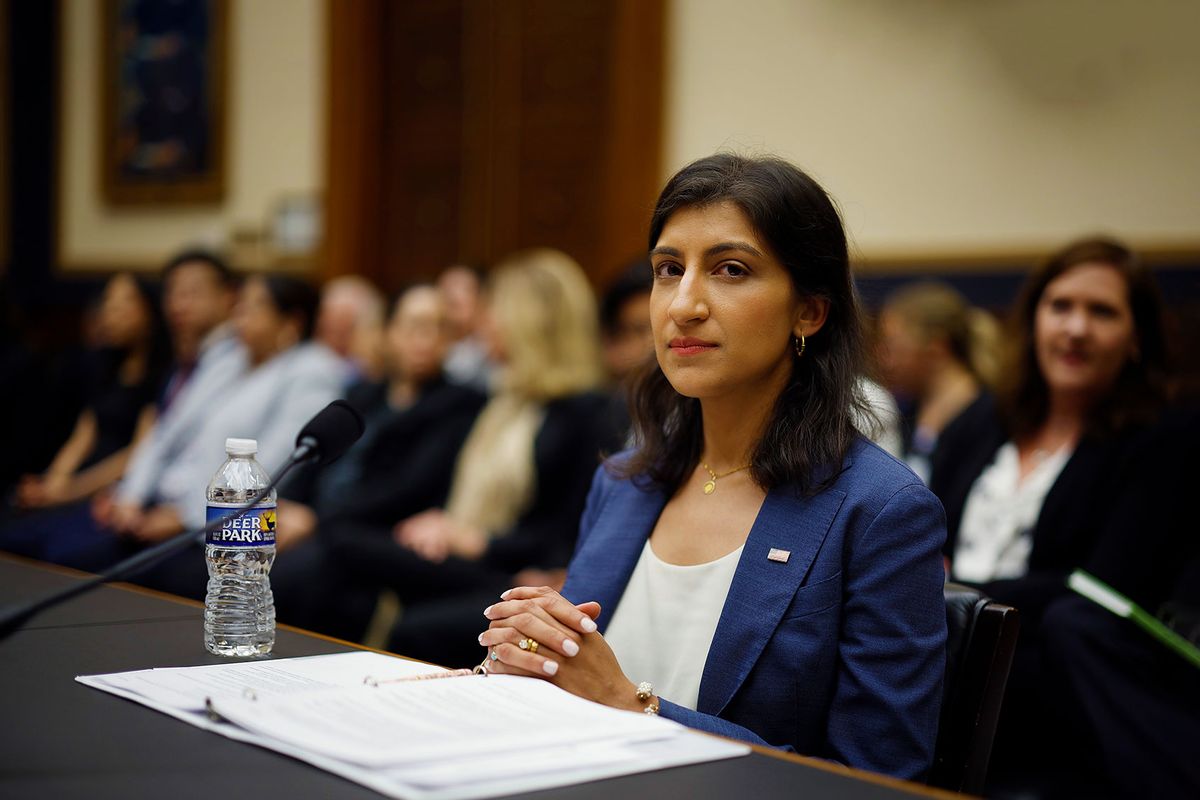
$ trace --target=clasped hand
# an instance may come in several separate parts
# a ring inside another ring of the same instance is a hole
[[[431,509],[412,516],[396,524],[393,529],[393,538],[399,544],[413,551],[426,560],[439,564],[451,555],[473,560],[482,556],[487,546],[487,539],[483,532],[455,520],[440,509]]]
[[[512,588],[502,594],[500,602],[485,609],[484,614],[491,622],[489,628],[478,637],[479,643],[489,649],[486,667],[489,672],[543,678],[578,696],[614,707],[638,711],[642,707],[636,699],[636,687],[624,674],[613,652],[596,628],[595,620],[601,611],[598,603],[588,602],[575,606],[548,586]],[[520,647],[520,641],[530,639],[538,644],[536,653]]]

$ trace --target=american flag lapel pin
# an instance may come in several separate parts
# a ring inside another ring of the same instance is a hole
[[[790,551],[777,548],[771,548],[767,556],[768,560],[780,563],[787,563],[790,557]]]

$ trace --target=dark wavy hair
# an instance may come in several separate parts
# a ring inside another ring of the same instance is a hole
[[[297,319],[300,324],[301,340],[309,340],[313,334],[319,302],[319,295],[315,288],[305,280],[287,275],[275,274],[264,274],[259,276],[266,288],[273,304],[282,315]]]
[[[652,250],[671,216],[681,209],[731,202],[745,214],[774,256],[786,269],[798,295],[828,300],[829,310],[825,325],[807,340],[803,357],[793,359],[792,375],[776,402],[767,426],[752,455],[751,477],[764,489],[793,484],[800,493],[815,493],[835,477],[856,435],[854,419],[869,420],[874,416],[857,383],[865,365],[860,303],[850,273],[846,238],[838,211],[823,187],[802,171],[784,160],[719,154],[689,163],[669,180],[658,199],[650,224],[649,245]],[[688,478],[701,458],[703,443],[700,402],[677,393],[655,361],[638,376],[632,388],[630,410],[640,447],[618,472],[674,491]]]
[[[161,281],[164,285],[171,274],[184,265],[202,264],[208,268],[221,286],[228,289],[237,289],[238,280],[226,261],[219,255],[212,251],[200,248],[189,248],[177,253],[166,263],[161,272]]]
[[[1045,421],[1049,404],[1049,389],[1037,363],[1035,333],[1036,310],[1046,287],[1054,280],[1076,266],[1093,262],[1110,266],[1122,276],[1126,285],[1138,349],[1138,357],[1127,361],[1109,391],[1091,408],[1086,425],[1088,434],[1103,435],[1115,433],[1134,425],[1152,423],[1168,399],[1170,369],[1161,293],[1151,272],[1126,245],[1117,240],[1104,237],[1091,237],[1073,242],[1052,255],[1034,270],[1021,291],[1010,321],[1011,350],[998,391],[1000,407],[1012,436],[1030,435]]]

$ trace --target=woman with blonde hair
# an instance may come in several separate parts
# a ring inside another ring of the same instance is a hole
[[[542,570],[564,567],[570,556],[593,470],[613,436],[606,428],[606,397],[597,391],[603,378],[598,349],[595,301],[582,269],[565,254],[548,248],[517,252],[496,265],[489,281],[483,333],[500,368],[495,392],[480,414],[458,458],[445,508],[432,508],[383,528],[330,531],[330,559],[351,580],[395,591],[405,609],[390,646],[403,654],[441,663],[465,663],[475,657],[474,637],[446,635],[447,626],[469,633],[477,626],[480,597],[492,597],[528,567]]]
[[[926,482],[930,476],[930,459],[942,430],[981,397],[981,391],[994,383],[997,371],[998,323],[989,313],[971,306],[953,287],[937,281],[920,281],[903,286],[887,297],[879,314],[878,359],[883,381],[900,402],[911,406],[911,431],[905,436],[904,451],[905,462]]]

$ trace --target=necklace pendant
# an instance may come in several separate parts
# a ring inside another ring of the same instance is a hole
[[[703,487],[703,491],[705,495],[711,495],[715,490],[715,480],[710,480],[705,483]]]

